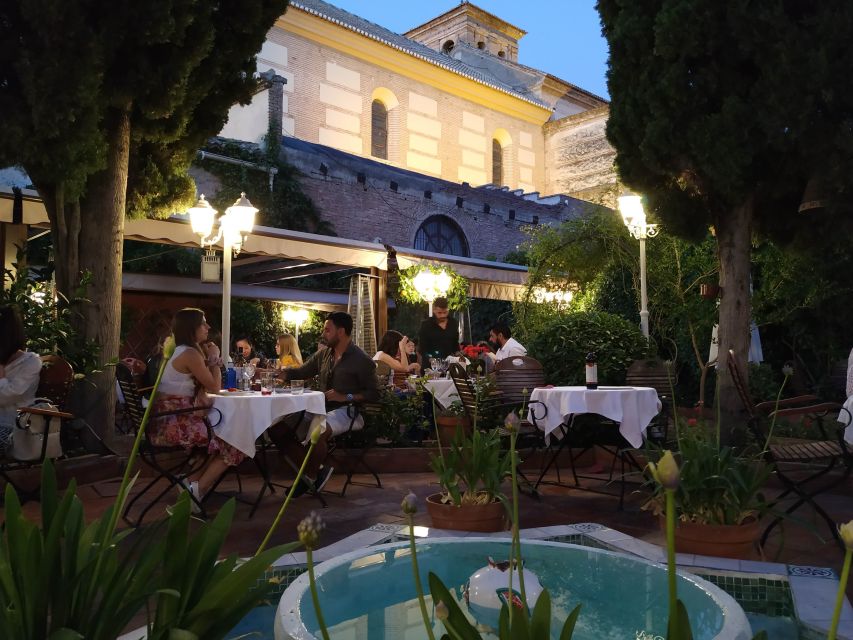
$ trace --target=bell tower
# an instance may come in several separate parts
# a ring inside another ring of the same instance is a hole
[[[518,42],[527,32],[466,1],[424,24],[407,31],[404,35],[433,49],[452,55],[454,49],[462,43],[492,55],[514,62],[518,60]]]

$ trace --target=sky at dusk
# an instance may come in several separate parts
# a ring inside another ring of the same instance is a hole
[[[477,0],[473,4],[526,31],[526,35],[519,41],[519,62],[556,76],[600,96],[607,98],[606,78],[607,45],[601,34],[600,23],[594,0],[527,0],[523,3],[516,0]],[[455,0],[325,0],[332,4],[398,33],[403,33],[457,6]]]

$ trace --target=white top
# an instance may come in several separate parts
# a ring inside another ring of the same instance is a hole
[[[852,348],[848,358],[847,376],[846,381],[846,394],[848,397],[853,396],[853,350]]]
[[[499,361],[505,358],[517,356],[526,356],[527,353],[526,348],[513,338],[509,338],[502,347],[499,348],[495,355],[495,361]]]
[[[40,357],[35,353],[26,351],[5,366],[5,377],[0,378],[0,426],[9,427],[14,427],[18,409],[30,405],[34,400],[39,381],[42,364]]]
[[[537,425],[544,430],[547,442],[549,435],[562,437],[562,431],[557,428],[573,414],[588,413],[598,414],[620,423],[619,431],[628,442],[635,448],[642,446],[644,432],[653,418],[662,409],[657,393],[653,388],[643,387],[599,387],[595,390],[589,390],[585,387],[569,387],[535,388],[530,395],[531,410],[539,417]],[[542,408],[535,405],[537,401],[543,403],[547,408],[547,413],[542,420]]]
[[[194,397],[196,393],[196,383],[191,374],[178,372],[174,367],[174,359],[189,349],[194,349],[194,347],[187,345],[179,345],[176,349],[164,368],[158,391],[170,395]]]

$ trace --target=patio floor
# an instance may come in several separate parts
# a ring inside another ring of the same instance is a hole
[[[296,524],[312,510],[318,511],[327,525],[321,540],[324,546],[377,523],[404,523],[399,502],[411,490],[419,497],[420,507],[415,524],[430,525],[424,502],[427,496],[439,490],[432,472],[407,473],[381,473],[382,488],[351,484],[344,499],[338,495],[344,483],[344,474],[333,475],[324,494],[329,507],[324,509],[316,498],[305,496],[293,501],[273,538],[273,544],[294,540]],[[625,509],[618,510],[618,496],[590,492],[552,484],[543,484],[539,500],[523,493],[520,500],[520,526],[524,528],[584,522],[596,522],[651,543],[662,544],[663,537],[655,517],[639,508],[646,494],[638,492],[639,484],[627,485]],[[811,566],[830,567],[839,573],[844,555],[829,535],[825,523],[806,507],[797,511],[798,522],[790,521],[775,529],[761,557],[756,551],[753,559]],[[266,495],[254,516],[249,519],[250,505],[239,503],[225,551],[246,555],[252,554],[275,517],[284,498],[284,490],[278,487],[276,495]],[[88,519],[97,517],[111,504],[121,479],[117,477],[81,485],[78,490]],[[818,501],[838,523],[853,519],[852,481],[832,492],[821,496]],[[242,474],[243,497],[253,500],[260,486],[260,477]],[[599,480],[585,480],[583,485],[601,487],[618,494],[618,483],[607,485],[605,475]],[[237,493],[236,477],[228,476],[219,487],[223,493]],[[166,504],[164,500],[153,508],[145,522],[152,521],[162,516]],[[225,501],[225,497],[216,494],[209,501],[212,512]],[[38,503],[29,503],[24,506],[25,512],[37,517]],[[275,471],[273,480],[289,485],[288,475]],[[358,475],[356,479],[365,482],[370,477]],[[552,473],[547,479],[557,480]]]

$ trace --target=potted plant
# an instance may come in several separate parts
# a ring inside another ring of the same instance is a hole
[[[452,442],[456,435],[457,431],[461,429],[464,434],[470,435],[471,431],[471,426],[470,421],[467,417],[462,403],[457,399],[450,404],[446,409],[440,409],[436,406],[435,421],[439,441],[443,447]]]
[[[678,428],[678,450],[675,454],[681,469],[680,483],[674,494],[677,523],[675,535],[676,548],[679,552],[747,559],[760,533],[760,520],[770,506],[762,491],[771,472],[770,468],[759,456],[746,454],[719,444],[719,425],[709,428],[700,420],[692,419]],[[660,516],[664,513],[665,491],[661,485],[654,483],[654,494],[643,507]]]
[[[432,457],[431,466],[438,476],[442,491],[427,498],[427,508],[435,528],[471,531],[487,532],[506,530],[507,518],[501,486],[511,472],[511,455],[503,449],[500,434],[495,430],[485,432],[474,427],[468,434],[459,428],[445,451],[441,446],[439,452]]]

